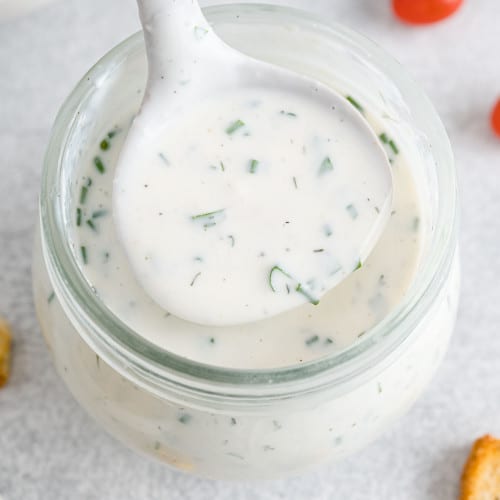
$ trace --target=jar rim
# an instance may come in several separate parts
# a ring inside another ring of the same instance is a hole
[[[385,359],[408,339],[419,319],[431,306],[451,265],[456,242],[457,224],[457,185],[452,151],[444,126],[426,95],[409,78],[401,66],[373,42],[343,26],[319,19],[315,16],[297,9],[261,4],[232,4],[214,6],[204,9],[209,19],[228,13],[263,13],[282,16],[290,22],[314,24],[314,28],[333,33],[347,43],[358,45],[372,56],[370,61],[393,81],[399,80],[412,87],[412,91],[432,123],[434,139],[443,149],[444,160],[435,164],[446,178],[446,192],[439,192],[437,220],[429,250],[430,257],[417,281],[412,284],[404,300],[380,322],[375,325],[360,340],[341,351],[297,365],[263,369],[242,369],[213,366],[182,357],[159,347],[144,339],[112,313],[100,302],[83,276],[70,249],[61,205],[64,201],[62,179],[64,153],[83,100],[96,90],[94,82],[107,72],[111,66],[120,64],[133,52],[141,49],[143,45],[141,32],[136,33],[119,44],[101,58],[80,81],[61,107],[54,124],[44,162],[40,200],[40,219],[45,259],[62,306],[74,325],[80,325],[79,334],[110,364],[128,366],[127,373],[134,372],[142,384],[180,384],[204,392],[214,392],[213,384],[224,384],[224,394],[241,394],[244,387],[246,396],[254,389],[255,396],[264,395],[263,387],[272,387],[271,392],[297,391],[299,387],[318,387],[318,379],[330,385],[340,385],[362,375]],[[374,62],[377,58],[384,63],[382,67]]]

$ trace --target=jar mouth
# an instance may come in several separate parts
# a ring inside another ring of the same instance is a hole
[[[363,374],[385,359],[408,339],[419,320],[431,306],[450,268],[456,243],[457,208],[457,185],[450,142],[439,117],[425,94],[416,87],[398,63],[372,42],[344,27],[333,23],[327,23],[301,10],[262,4],[217,5],[204,10],[208,19],[213,21],[222,16],[257,15],[276,16],[290,24],[313,23],[315,29],[334,34],[349,46],[361,48],[371,64],[392,80],[411,89],[411,95],[402,95],[418,101],[420,112],[425,114],[431,126],[426,136],[429,143],[439,144],[440,153],[434,152],[435,167],[443,181],[439,183],[438,210],[434,231],[429,245],[428,256],[402,302],[387,316],[372,328],[356,343],[339,352],[301,364],[269,369],[239,369],[214,366],[187,359],[156,346],[139,335],[108,310],[95,294],[77,265],[67,237],[67,223],[64,217],[64,200],[68,199],[70,186],[64,166],[65,152],[75,128],[79,114],[85,112],[84,102],[87,97],[99,89],[99,82],[131,54],[143,46],[142,33],[136,33],[108,52],[81,80],[62,106],[54,124],[44,163],[40,201],[40,212],[44,255],[55,290],[66,313],[84,340],[111,365],[118,359],[141,379],[199,386],[201,390],[210,391],[206,384],[218,383],[225,385],[227,393],[238,393],[238,387],[260,387],[259,395],[263,386],[287,386],[310,382],[328,372],[328,384],[340,384]]]

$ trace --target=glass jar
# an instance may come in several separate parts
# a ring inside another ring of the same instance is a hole
[[[108,53],[84,77],[62,107],[55,124],[45,160],[40,201],[40,227],[36,235],[33,270],[36,305],[41,327],[58,371],[77,401],[108,431],[128,445],[177,468],[207,477],[240,479],[280,477],[346,455],[367,444],[410,407],[428,383],[443,356],[454,324],[459,290],[457,244],[456,183],[452,153],[446,133],[430,102],[395,62],[371,42],[339,25],[327,24],[301,11],[262,5],[227,5],[208,8],[205,13],[222,37],[245,53],[297,70],[337,88],[340,92],[358,96],[409,156],[426,215],[426,237],[418,273],[404,300],[393,312],[355,343],[341,352],[297,366],[265,370],[244,370],[221,368],[194,362],[152,345],[114,316],[86,282],[72,254],[67,228],[72,224],[69,199],[72,192],[72,176],[84,152],[95,145],[112,116],[125,107],[139,106],[147,70],[141,33],[133,36]]]

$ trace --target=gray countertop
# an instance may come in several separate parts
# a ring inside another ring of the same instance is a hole
[[[456,498],[461,468],[473,438],[488,432],[500,435],[500,142],[488,129],[488,113],[496,97],[500,95],[499,35],[500,3],[496,0],[469,0],[454,18],[432,27],[414,28],[405,26],[392,19],[388,0],[289,0],[276,3],[308,8],[346,24],[376,40],[403,63],[431,96],[451,136],[461,180],[462,229],[461,238],[463,278],[461,304],[455,334],[444,362],[428,390],[411,411],[377,441],[351,458],[297,478],[263,483],[233,483],[202,480],[172,471],[133,453],[104,433],[77,405],[56,374],[35,320],[30,284],[30,258],[41,164],[52,123],[58,108],[79,78],[102,54],[138,28],[133,0],[64,0],[26,17],[0,24],[0,311],[11,323],[15,340],[11,383],[0,391],[0,496],[3,500],[58,499],[230,499],[323,499],[444,500]]]

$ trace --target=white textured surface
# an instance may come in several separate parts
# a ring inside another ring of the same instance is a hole
[[[12,380],[0,393],[0,496],[3,500],[60,499],[188,499],[200,500],[323,499],[444,500],[456,498],[460,471],[472,439],[485,432],[500,433],[500,142],[488,130],[488,111],[500,92],[499,37],[500,2],[496,0],[469,0],[457,16],[433,27],[409,28],[392,19],[387,0],[283,0],[276,3],[307,7],[346,24],[376,40],[402,62],[428,92],[445,122],[453,142],[462,183],[462,231],[463,291],[458,323],[449,353],[429,390],[413,409],[377,442],[344,462],[298,478],[258,484],[243,484],[203,481],[171,471],[134,454],[102,432],[76,404],[55,373],[35,321],[30,286],[30,251],[42,157],[57,109],[79,78],[103,53],[138,28],[133,0],[68,0],[50,6],[28,17],[0,25],[0,312],[12,322],[15,341]]]

